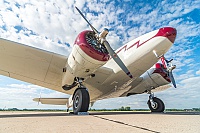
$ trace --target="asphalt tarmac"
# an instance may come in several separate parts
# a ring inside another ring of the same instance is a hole
[[[200,133],[200,112],[169,112],[161,113],[139,112],[90,112],[89,115],[79,115],[79,116],[63,112],[18,112],[2,111],[0,114],[0,133],[19,133],[24,132],[33,133],[37,132],[38,133],[63,133],[61,132],[68,133],[68,132],[75,133],[125,133],[129,132],[134,133],[177,133],[181,132],[182,133]]]

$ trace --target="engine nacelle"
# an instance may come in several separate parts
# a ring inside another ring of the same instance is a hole
[[[162,86],[170,83],[171,82],[167,74],[167,72],[164,68],[163,66],[162,68],[162,64],[158,63],[156,65],[155,63],[155,68],[152,68],[147,71],[143,76],[143,86],[145,86],[146,90],[149,90],[154,89],[160,86]]]
[[[150,69],[142,75],[143,80],[135,87],[136,86],[132,86],[135,88],[133,89],[126,95],[130,96],[128,95],[138,94],[142,93],[148,90],[151,90],[157,88],[155,89],[159,89],[160,86],[160,90],[163,89],[163,90],[167,88],[161,87],[168,84],[171,82],[169,77],[168,76],[166,69],[164,68],[162,64],[158,63],[156,65],[155,63],[155,68],[152,68]]]
[[[63,76],[62,83],[63,87],[65,85],[69,85],[73,84],[74,80],[75,76],[76,77],[84,78],[94,73],[97,69],[98,68],[105,64],[109,59],[109,55],[107,49],[101,44],[96,40],[95,35],[93,31],[84,31],[80,33],[76,39],[71,53],[69,56],[66,66],[66,71]]]

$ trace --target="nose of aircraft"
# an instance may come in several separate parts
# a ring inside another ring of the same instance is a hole
[[[162,29],[161,27],[156,35],[157,36],[161,36],[166,37],[173,43],[174,43],[176,36],[177,32],[175,28],[171,27],[163,27]]]

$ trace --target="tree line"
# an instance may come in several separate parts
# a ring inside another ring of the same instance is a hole
[[[131,107],[127,106],[126,107],[122,106],[121,108],[115,109],[94,109],[90,108],[89,111],[151,111],[148,109],[131,109]],[[64,109],[19,109],[15,108],[1,109],[0,107],[0,111],[67,111]],[[200,112],[200,108],[193,108],[189,109],[165,109],[165,111],[196,111]]]

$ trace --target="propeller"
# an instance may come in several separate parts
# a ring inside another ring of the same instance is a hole
[[[167,68],[167,72],[170,79],[174,87],[176,88],[176,83],[172,72],[176,67],[177,66],[172,64],[173,59],[169,60],[168,60],[163,56],[162,55],[161,60],[163,65],[166,70]]]
[[[104,29],[101,33],[96,30],[85,17],[80,10],[76,7],[75,7],[80,14],[89,25],[94,32],[95,34],[96,39],[102,44],[100,45],[104,45],[106,48],[108,52],[113,59],[124,72],[131,78],[133,78],[133,77],[129,70],[128,69],[119,57],[111,47],[107,40],[106,41],[106,37],[109,31],[107,30],[109,29],[104,28]]]

